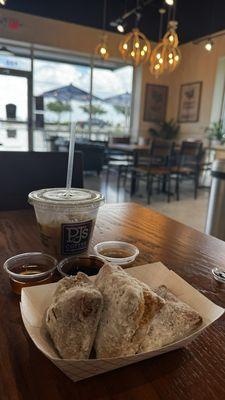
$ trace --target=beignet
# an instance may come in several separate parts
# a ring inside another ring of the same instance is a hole
[[[47,310],[46,319],[46,325],[49,333],[61,357],[67,359],[88,359],[91,351],[101,313],[103,304],[102,295],[85,274],[79,273],[74,277],[64,278],[60,281],[53,297],[53,302]]]
[[[148,333],[143,342],[141,348],[142,353],[155,350],[185,337],[192,333],[202,322],[201,316],[189,306],[178,299],[166,286],[162,285],[154,291],[165,300],[165,304],[153,319],[150,324]]]
[[[141,344],[148,330],[150,321],[159,310],[164,305],[165,301],[155,293],[146,285],[126,273],[121,267],[105,264],[101,269],[98,274],[95,281],[96,286],[102,294],[103,298],[103,309],[96,336],[95,342],[96,358],[107,358],[133,355],[139,352]]]

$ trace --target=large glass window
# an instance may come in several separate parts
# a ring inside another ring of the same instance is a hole
[[[125,135],[129,134],[132,87],[132,82],[133,68],[130,66],[125,66],[113,70],[98,68],[93,68],[93,87],[92,110],[92,131],[101,129],[107,131],[112,135]]]
[[[64,150],[68,149],[69,136],[72,123],[76,125],[77,138],[81,139],[106,140],[111,136],[120,136],[129,135],[130,125],[130,115],[132,92],[133,67],[111,62],[102,62],[95,60],[94,64],[90,59],[69,54],[49,52],[41,49],[18,46],[12,44],[12,54],[4,54],[0,52],[0,110],[1,150],[25,150],[32,149],[37,151]],[[15,117],[11,118],[6,115],[7,109],[7,103],[16,109]]]
[[[34,147],[38,150],[42,149],[57,150],[54,142],[61,143],[68,141],[71,122],[76,123],[80,121],[88,125],[88,115],[82,107],[90,99],[90,67],[86,66],[76,65],[44,60],[34,60],[34,93],[35,99],[34,110],[35,114]]]

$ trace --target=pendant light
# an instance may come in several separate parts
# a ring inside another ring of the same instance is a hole
[[[167,34],[165,34],[163,38],[163,42],[165,47],[164,53],[165,67],[168,72],[173,72],[177,66],[178,66],[181,60],[181,55],[180,51],[178,47],[179,42],[177,33],[176,32],[178,22],[174,20],[171,21],[169,21]]]
[[[137,2],[136,21],[135,25],[136,25],[134,29],[124,37],[119,46],[119,51],[123,59],[127,62],[132,64],[136,67],[141,64],[147,62],[149,58],[151,50],[151,46],[149,41],[146,37],[138,28],[138,24],[140,20],[141,16],[139,4],[139,0]]]
[[[165,67],[164,52],[165,54],[164,44],[162,40],[162,39],[163,17],[166,11],[166,10],[162,8],[160,9],[159,10],[160,16],[159,35],[159,42],[152,52],[150,60],[150,71],[156,78],[164,72]]]
[[[107,40],[108,40],[107,34],[105,33],[106,19],[107,0],[104,0],[103,15],[103,25],[102,32],[103,30],[101,37],[100,42],[97,46],[95,50],[95,54],[99,56],[101,59],[106,60],[109,58],[109,53]]]

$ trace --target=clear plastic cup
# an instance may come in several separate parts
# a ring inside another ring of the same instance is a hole
[[[43,189],[31,192],[28,196],[28,200],[34,207],[40,235],[41,241],[45,252],[54,256],[58,259],[78,254],[87,252],[88,248],[93,232],[99,207],[104,203],[104,196],[100,193],[95,191],[84,189],[78,189],[72,188],[68,190],[65,188],[50,188],[48,189]]]

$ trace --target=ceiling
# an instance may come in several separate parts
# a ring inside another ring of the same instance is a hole
[[[65,21],[98,28],[102,28],[103,12],[102,13],[104,0],[30,0],[7,0],[6,9],[14,10],[36,15]],[[182,43],[188,42],[217,31],[225,29],[225,0],[178,0],[177,5],[176,19],[179,21],[178,29],[179,37]],[[149,39],[157,41],[158,37],[159,17],[158,9],[164,4],[164,0],[152,0],[152,2],[144,8],[142,17],[139,26],[142,31],[147,35]],[[111,21],[116,19],[124,13],[125,7],[129,10],[136,6],[137,0],[107,0],[107,8],[106,29],[113,31],[109,24]],[[131,29],[134,23],[134,17],[129,17],[128,22],[127,29]],[[166,27],[166,20],[164,24],[164,30]],[[140,2],[147,0],[140,0]]]

